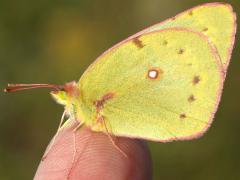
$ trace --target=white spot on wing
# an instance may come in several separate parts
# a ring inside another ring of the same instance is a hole
[[[155,79],[156,77],[157,79],[158,74],[159,73],[155,70],[150,70],[148,73],[149,78]]]

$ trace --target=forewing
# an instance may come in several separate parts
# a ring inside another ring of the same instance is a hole
[[[129,40],[100,57],[84,74],[80,80],[79,85],[82,100],[87,110],[82,113],[83,117],[88,117],[85,121],[93,130],[100,131],[106,131],[105,127],[99,127],[97,117],[101,116],[113,135],[144,138],[159,141],[168,141],[180,139],[189,139],[201,135],[209,126],[212,120],[218,104],[221,93],[223,75],[218,55],[215,50],[206,37],[198,33],[183,29],[166,29],[144,34],[142,36]],[[96,102],[105,98],[100,107]]]

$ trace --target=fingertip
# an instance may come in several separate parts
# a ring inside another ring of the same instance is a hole
[[[118,180],[129,179],[133,180],[136,179],[140,180],[151,179],[151,160],[149,151],[145,143],[141,141],[122,137],[114,138],[117,145],[126,153],[128,157],[124,157],[122,153],[114,147],[112,143],[106,135],[102,133],[95,133],[85,127],[81,128],[75,135],[75,148],[76,152],[74,157],[73,127],[69,127],[60,132],[45,160],[41,162],[35,175],[35,179],[45,179],[51,177],[51,179],[61,179],[64,177],[70,179],[105,179],[103,180],[114,179]]]

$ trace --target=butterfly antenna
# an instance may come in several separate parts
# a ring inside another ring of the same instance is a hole
[[[106,130],[106,133],[111,142],[116,149],[126,158],[128,158],[128,155],[118,146],[109,132],[105,122],[105,120],[103,117],[103,123]]]
[[[52,89],[56,91],[63,90],[65,90],[65,86],[61,85],[49,84],[9,84],[8,83],[7,88],[4,89],[4,92],[13,92],[25,90],[40,88],[48,88]]]

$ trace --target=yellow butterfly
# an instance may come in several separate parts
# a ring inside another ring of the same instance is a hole
[[[102,54],[83,74],[78,83],[72,82],[62,86],[45,84],[29,85],[22,84],[18,85],[10,85],[5,91],[14,91],[42,87],[51,87],[56,90],[51,93],[57,102],[64,105],[69,118],[65,125],[74,120],[79,121],[80,125],[88,126],[94,131],[99,131],[109,133],[118,136],[147,139],[161,142],[190,139],[198,137],[206,131],[211,124],[218,106],[222,92],[223,84],[232,52],[236,30],[236,16],[229,4],[217,3],[207,3],[193,8],[163,22],[147,28],[119,43]]]

